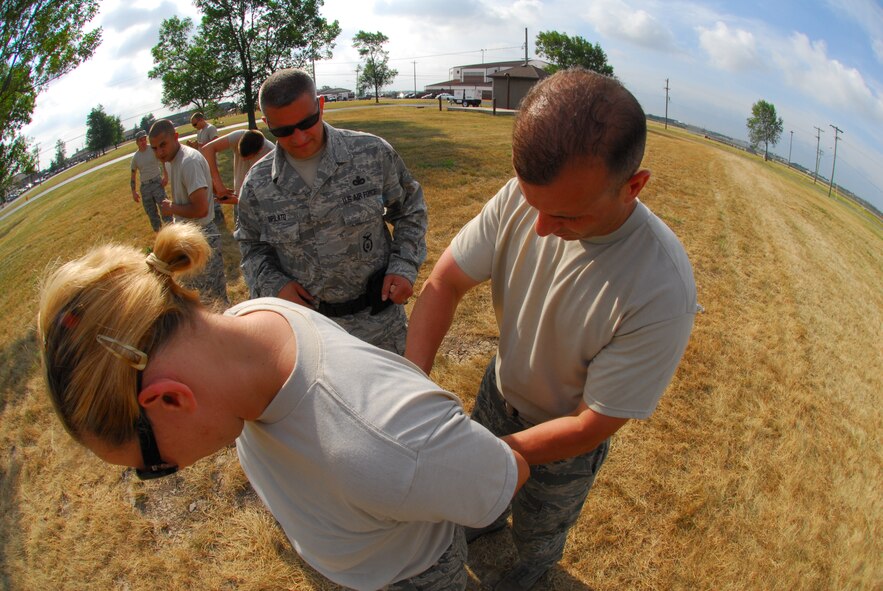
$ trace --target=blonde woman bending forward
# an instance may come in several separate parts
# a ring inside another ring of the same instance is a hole
[[[464,526],[484,527],[502,513],[530,473],[523,458],[465,414],[458,399],[431,382],[422,371],[401,357],[358,340],[318,313],[284,300],[265,298],[242,303],[220,314],[201,306],[197,294],[181,287],[176,276],[201,269],[210,250],[199,229],[180,224],[163,227],[148,258],[128,246],[103,246],[55,270],[44,281],[38,324],[46,383],[56,412],[70,435],[106,462],[135,468],[141,478],[154,478],[170,474],[236,441],[241,467],[304,560],[333,582],[356,589],[464,589],[466,583]]]

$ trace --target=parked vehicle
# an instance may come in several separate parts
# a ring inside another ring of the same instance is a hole
[[[481,105],[481,91],[474,89],[464,89],[455,91],[453,97],[449,98],[447,102],[454,104],[462,105],[467,107],[471,106],[478,107]]]
[[[424,99],[431,99],[435,98],[435,95],[432,93],[428,93],[423,95],[419,98]]]
[[[443,92],[444,93],[437,94],[435,98],[451,101],[454,97],[452,94]]]

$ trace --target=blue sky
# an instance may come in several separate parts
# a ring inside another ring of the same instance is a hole
[[[775,152],[807,167],[814,168],[817,128],[822,128],[820,174],[830,175],[834,150],[834,125],[843,130],[837,148],[835,180],[883,210],[883,7],[879,0],[719,0],[593,0],[589,2],[549,0],[327,0],[321,14],[330,20],[337,19],[342,29],[332,60],[315,65],[318,84],[353,88],[358,57],[350,40],[360,30],[386,33],[391,63],[401,74],[392,88],[407,90],[446,80],[450,66],[523,58],[524,29],[528,28],[528,55],[535,57],[534,37],[541,31],[556,30],[601,44],[616,74],[651,114],[664,114],[666,78],[670,86],[669,117],[747,140],[745,123],[753,103],[760,99],[773,103],[784,120],[784,132]],[[173,15],[199,17],[193,5],[185,0],[138,3],[105,0],[95,23],[104,27],[104,42],[95,57],[39,96],[33,124],[24,131],[41,145],[41,166],[49,164],[57,137],[67,142],[68,154],[83,146],[85,115],[99,103],[131,128],[145,113],[163,114],[160,84],[146,78],[153,61],[148,50],[156,43],[160,21]]]

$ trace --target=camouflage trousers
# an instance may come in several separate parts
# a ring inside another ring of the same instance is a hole
[[[407,331],[407,320],[403,305],[392,305],[374,316],[370,316],[370,310],[366,309],[355,314],[331,318],[351,334],[378,347],[402,355],[404,351]]]
[[[211,248],[211,254],[202,273],[182,279],[182,283],[185,287],[198,290],[203,303],[210,306],[217,304],[221,305],[225,308],[229,306],[229,302],[226,290],[226,280],[222,255],[222,244],[220,235],[214,223],[210,223],[200,227],[204,234]]]
[[[150,221],[153,231],[157,233],[163,224],[167,224],[172,222],[171,216],[162,216],[160,210],[160,205],[167,195],[163,186],[159,178],[157,178],[146,182],[142,182],[140,186],[141,198],[141,204]]]
[[[509,508],[495,523],[503,522],[512,513],[512,535],[521,563],[528,563],[532,566],[550,568],[561,559],[569,530],[577,520],[589,491],[608,453],[609,439],[586,454],[546,464],[531,466],[530,477],[514,498]],[[481,383],[471,418],[499,437],[524,430],[534,425],[518,416],[505,402],[496,384],[495,359],[492,358]]]
[[[459,526],[455,529],[454,537],[451,545],[433,566],[419,574],[404,580],[396,582],[385,587],[383,591],[461,591],[466,588],[467,574],[465,567],[467,552],[467,546],[463,528]]]

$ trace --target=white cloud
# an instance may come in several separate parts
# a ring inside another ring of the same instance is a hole
[[[705,50],[714,66],[721,69],[735,72],[763,68],[763,64],[759,56],[756,40],[752,32],[741,29],[730,29],[725,23],[718,21],[713,29],[698,27],[700,45]]]
[[[873,41],[872,48],[874,52],[875,56],[880,63],[883,64],[883,39],[877,39]]]
[[[599,0],[592,3],[584,17],[603,35],[623,39],[637,45],[654,49],[669,51],[676,49],[675,37],[668,27],[651,14],[643,9],[633,7],[622,0]]]
[[[871,90],[859,71],[845,66],[840,62],[827,56],[827,44],[823,41],[811,42],[805,34],[795,33],[789,39],[787,45],[773,55],[774,62],[781,70],[786,83],[798,89],[804,94],[827,106],[845,111],[862,113],[879,123],[883,123],[883,98]]]

